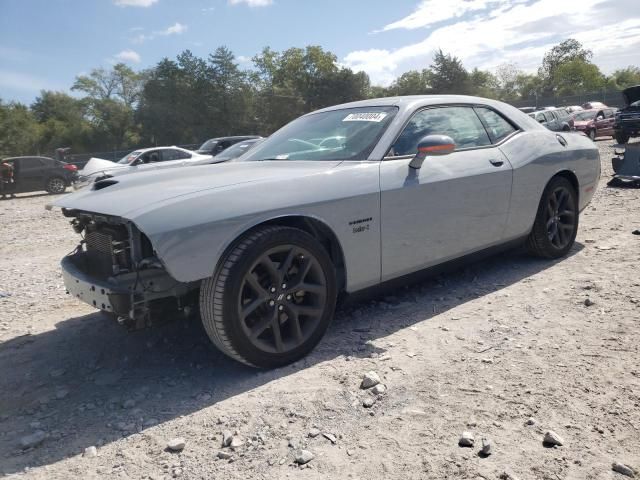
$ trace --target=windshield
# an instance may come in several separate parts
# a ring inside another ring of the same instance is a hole
[[[577,113],[574,117],[575,120],[581,121],[585,121],[590,120],[595,118],[596,112],[594,111],[586,111],[588,112],[583,112]]]
[[[629,105],[635,107],[640,107],[640,100],[633,102]]]
[[[207,150],[205,151],[213,150],[214,147],[218,144],[218,140],[210,139],[205,142],[200,146],[198,150]]]
[[[397,107],[362,107],[356,108],[335,110],[303,116],[285,126],[248,153],[242,160],[249,161],[276,160],[362,160],[366,159],[398,110]]]
[[[142,152],[143,151],[135,151],[130,153],[122,158],[116,163],[120,164],[129,164],[133,162]]]

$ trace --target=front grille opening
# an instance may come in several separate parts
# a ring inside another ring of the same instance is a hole
[[[93,273],[106,277],[131,270],[130,253],[130,245],[128,233],[126,227],[112,226],[91,223],[86,226],[84,239],[88,263]]]

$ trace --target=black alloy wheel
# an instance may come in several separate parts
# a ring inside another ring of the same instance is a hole
[[[546,258],[558,258],[564,256],[573,246],[578,231],[579,219],[578,197],[576,190],[571,182],[563,176],[556,176],[550,180],[542,195],[532,229],[527,239],[526,245],[528,250],[535,256]]]
[[[203,281],[200,292],[200,308],[203,324],[212,342],[224,353],[239,361],[255,367],[272,368],[293,362],[310,352],[320,340],[332,319],[336,301],[336,278],[335,268],[324,246],[309,234],[296,228],[281,226],[260,227],[241,238],[227,254],[214,276]]]

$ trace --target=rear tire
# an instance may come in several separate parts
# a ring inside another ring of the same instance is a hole
[[[241,238],[227,253],[214,276],[203,281],[200,292],[200,308],[203,325],[214,345],[227,355],[250,366],[265,368],[274,368],[294,362],[309,353],[321,339],[333,318],[337,296],[335,269],[325,249],[314,237],[299,229],[281,226],[260,227]]]
[[[543,258],[555,259],[566,255],[573,245],[578,230],[579,218],[578,197],[573,185],[565,177],[555,176],[547,185],[542,195],[532,230],[527,238],[526,247],[531,254]]]
[[[630,137],[631,136],[622,132],[616,132],[614,136],[615,139],[618,144],[625,144],[629,141]]]
[[[64,193],[66,189],[66,185],[64,180],[60,177],[51,177],[46,181],[45,189],[48,193],[53,194],[60,194]]]

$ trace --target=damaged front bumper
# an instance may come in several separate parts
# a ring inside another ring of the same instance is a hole
[[[74,297],[98,309],[116,315],[121,322],[132,324],[136,329],[151,325],[152,312],[183,310],[194,303],[194,294],[199,288],[198,284],[178,282],[159,266],[159,262],[139,270],[106,277],[90,273],[91,265],[86,252],[79,250],[61,259],[63,281],[68,293]],[[168,309],[169,304],[174,308]]]

